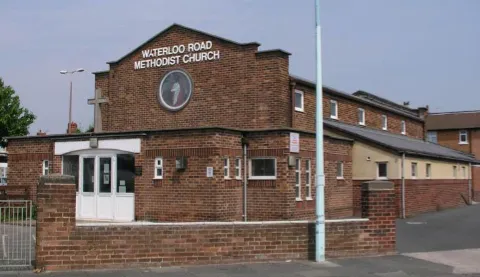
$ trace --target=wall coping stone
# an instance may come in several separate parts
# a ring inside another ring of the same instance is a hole
[[[369,181],[362,183],[362,190],[373,191],[392,190],[394,189],[394,183],[390,181],[374,180],[376,181]]]
[[[149,222],[145,221],[125,222],[76,222],[76,227],[84,227],[107,226],[190,226],[215,225],[219,226],[252,225],[267,225],[290,224],[302,224],[315,223],[315,221],[307,220],[294,220],[290,221],[257,221],[245,222],[241,221],[223,222]]]
[[[39,185],[42,186],[46,184],[55,184],[70,185],[74,185],[75,183],[75,178],[74,176],[58,174],[50,174],[52,175],[47,175],[41,176],[39,181]]]

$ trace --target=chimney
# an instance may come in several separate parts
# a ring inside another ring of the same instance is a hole
[[[46,132],[45,132],[40,129],[37,133],[36,135],[39,136],[46,136],[47,135]]]
[[[424,107],[419,107],[418,110],[418,114],[420,118],[425,119],[427,117],[429,110],[429,106],[427,105]]]
[[[74,122],[73,122],[68,126],[67,133],[68,134],[73,134],[77,133],[77,129],[78,127],[76,123]]]

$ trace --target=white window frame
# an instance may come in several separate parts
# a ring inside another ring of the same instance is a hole
[[[365,126],[365,110],[362,108],[358,108],[357,113],[358,118],[359,116],[358,120],[358,124],[364,126]],[[362,116],[360,119],[359,112],[362,112]]]
[[[300,112],[304,112],[304,92],[300,90],[295,89],[295,95],[295,96],[297,95],[296,94],[300,94],[301,96],[301,106],[299,107],[297,107],[296,97],[295,98],[294,100],[295,110],[296,111]]]
[[[235,158],[235,179],[240,180],[242,179],[242,169],[241,171],[242,165],[242,159],[240,158]],[[237,175],[237,171],[238,169],[238,173]]]
[[[467,174],[466,167],[464,166],[462,166],[462,177],[465,179],[467,179]]]
[[[401,122],[401,133],[402,135],[406,135],[406,123],[403,119]]]
[[[154,179],[163,179],[164,173],[164,168],[163,157],[156,157],[154,163]],[[161,175],[157,175],[157,169],[161,169]],[[160,165],[159,166],[158,161],[160,161]]]
[[[437,131],[428,131],[427,134],[427,141],[433,143],[438,143],[438,135]],[[434,137],[435,139],[435,141],[432,141],[431,138]]]
[[[455,164],[453,167],[453,178],[456,179],[457,179],[457,167]]]
[[[307,159],[306,162],[305,178],[306,186],[306,199],[308,200],[312,200],[312,196],[311,177],[311,160]]]
[[[411,162],[411,177],[412,179],[416,179],[418,176],[418,163],[416,162]]]
[[[296,158],[295,161],[295,188],[298,188],[298,194],[296,194],[296,201],[302,201],[301,192],[301,160],[300,158]],[[296,177],[298,173],[298,183]]]
[[[336,179],[344,179],[344,165],[343,161],[337,161],[336,166]],[[341,169],[341,176],[338,175],[338,171],[339,167],[338,169],[339,165]]]
[[[426,178],[429,179],[432,177],[432,172],[431,167],[432,167],[430,163],[426,163]]]
[[[338,119],[338,102],[335,100],[330,100],[330,118],[333,119]],[[332,109],[332,105],[335,105],[335,115],[334,115],[331,113]]]
[[[383,115],[381,116],[382,130],[388,130],[388,119],[386,115]]]
[[[380,180],[384,180],[388,179],[388,162],[378,162],[376,163],[377,165],[377,179]],[[386,166],[386,176],[380,176],[380,169],[379,171],[380,164],[385,164]]]
[[[249,159],[249,180],[276,180],[277,176],[277,159],[273,157],[255,157]],[[258,159],[270,159],[274,160],[274,176],[253,176],[252,173],[252,160],[256,160]]]
[[[459,144],[469,144],[468,139],[468,131],[466,130],[460,130],[459,133]],[[462,139],[463,134],[465,136],[465,140],[463,142]]]
[[[49,175],[49,172],[50,164],[49,160],[43,160],[42,163],[42,175]]]
[[[224,179],[230,179],[230,161],[229,163],[230,159],[228,157],[224,157],[222,160],[223,164],[223,169]]]

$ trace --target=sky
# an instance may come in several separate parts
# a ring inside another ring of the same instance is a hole
[[[29,130],[33,134],[42,129],[50,134],[65,132],[68,121],[69,81],[73,81],[73,119],[83,129],[93,123],[93,107],[86,104],[94,94],[94,72],[108,69],[107,61],[116,60],[173,23],[181,24],[239,42],[258,41],[261,45],[260,50],[280,48],[290,52],[290,73],[315,81],[315,19],[314,0],[177,0],[173,1],[153,0],[95,0],[71,1],[1,0],[0,5],[0,78],[15,89],[23,105],[38,117]],[[320,2],[322,34],[322,74],[323,84],[349,93],[364,90],[399,103],[409,100],[412,107],[429,105],[431,112],[466,110],[480,110],[480,0],[324,0]],[[86,71],[69,76],[60,74],[59,70],[72,70],[83,67]]]

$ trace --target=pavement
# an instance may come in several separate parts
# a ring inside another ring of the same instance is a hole
[[[281,277],[286,276],[301,277],[346,276],[362,277],[366,276],[401,277],[417,276],[428,277],[465,276],[480,276],[480,238],[478,234],[480,227],[480,204],[436,213],[431,213],[397,221],[397,238],[398,254],[389,256],[354,258],[350,259],[336,259],[323,263],[317,263],[309,261],[289,261],[270,263],[255,263],[243,264],[178,267],[117,270],[74,271],[64,272],[45,272],[37,274],[30,271],[16,272],[0,272],[0,277],[7,276],[65,276],[69,277],[86,276],[119,277],[123,276],[142,277],[151,276],[174,277],[178,276],[201,277],[222,277],[226,276],[241,277]]]

